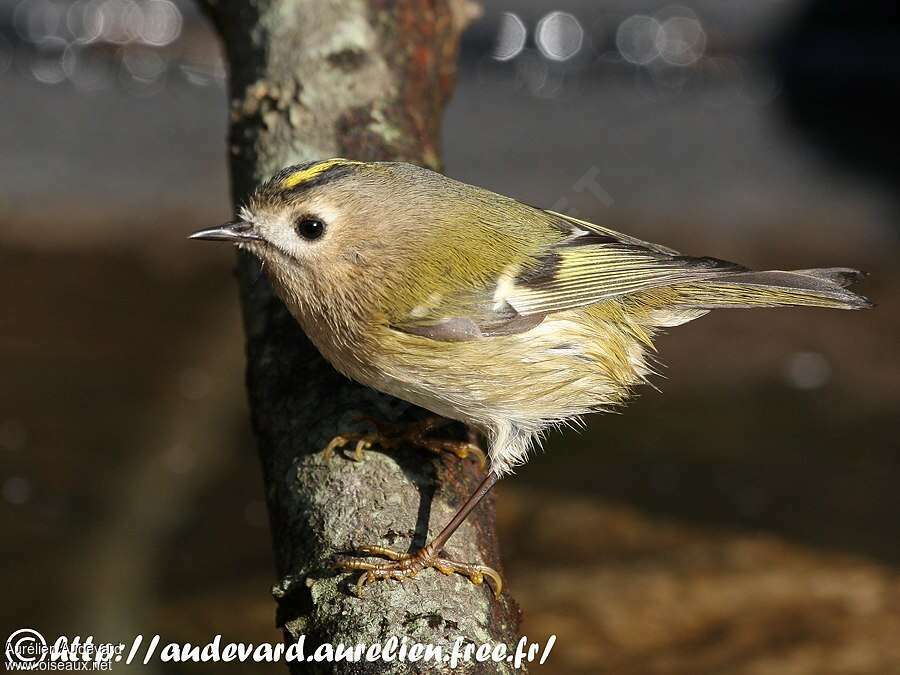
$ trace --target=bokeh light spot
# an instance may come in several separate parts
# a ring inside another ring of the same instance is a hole
[[[584,30],[576,17],[566,12],[555,11],[546,15],[538,22],[535,35],[535,39],[538,49],[546,58],[557,61],[564,61],[573,57],[581,50],[584,39]]]
[[[688,66],[693,64],[703,56],[706,45],[706,34],[701,24],[697,19],[685,16],[674,16],[664,21],[656,37],[656,46],[659,54],[667,63],[677,66]]]
[[[643,15],[633,15],[622,22],[619,26],[616,33],[616,45],[619,52],[626,61],[638,65],[647,65],[660,56],[658,38],[661,31],[661,24],[654,17]]]
[[[811,390],[820,388],[827,384],[831,377],[832,369],[826,358],[822,354],[815,352],[797,352],[790,357],[786,364],[786,376],[788,381],[793,387],[803,390]]]
[[[527,30],[523,21],[515,14],[508,12],[504,12],[501,17],[495,46],[492,53],[493,58],[500,61],[507,61],[516,57],[524,48],[527,36]]]

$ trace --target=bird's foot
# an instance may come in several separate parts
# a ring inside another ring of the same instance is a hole
[[[364,457],[364,452],[376,444],[386,450],[396,448],[396,439],[384,437],[378,432],[352,432],[337,435],[329,442],[323,450],[323,459],[329,463],[337,451],[353,443],[354,450],[352,457],[354,461],[362,461]]]
[[[459,574],[465,576],[475,585],[481,585],[487,579],[495,597],[499,599],[502,589],[502,578],[493,568],[483,565],[457,562],[437,555],[427,547],[411,554],[402,554],[382,546],[373,545],[360,547],[352,551],[353,555],[386,559],[386,562],[371,562],[364,560],[348,559],[337,562],[337,568],[344,570],[361,572],[354,587],[356,596],[362,597],[365,586],[375,581],[392,580],[403,582],[414,577],[423,569],[432,568],[448,576]]]
[[[375,427],[376,432],[356,432],[341,434],[333,438],[324,449],[323,454],[324,461],[330,461],[336,451],[353,444],[353,460],[362,461],[365,451],[376,445],[385,450],[392,450],[404,445],[408,445],[427,450],[436,454],[450,453],[461,459],[474,458],[483,470],[486,466],[487,462],[485,453],[475,442],[435,438],[429,435],[431,431],[448,423],[446,419],[435,417],[409,424],[389,424],[369,418],[364,418]]]

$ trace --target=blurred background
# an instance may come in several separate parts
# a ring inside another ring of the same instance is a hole
[[[659,340],[663,374],[622,414],[593,418],[585,433],[551,437],[546,449],[499,488],[498,515],[508,582],[524,611],[523,632],[536,639],[559,636],[545,673],[900,674],[900,268],[898,114],[900,22],[895,2],[846,3],[796,0],[659,2],[648,0],[487,0],[483,16],[464,37],[457,92],[445,116],[444,152],[449,175],[690,252],[767,268],[854,266],[872,273],[861,290],[879,304],[872,312],[805,310],[718,311]],[[205,642],[217,632],[234,641],[279,641],[269,589],[274,579],[260,473],[247,425],[241,333],[231,250],[185,242],[186,233],[230,218],[225,158],[226,74],[212,30],[190,3],[165,0],[0,0],[0,272],[6,290],[0,322],[0,504],[3,632],[30,625],[49,635],[93,634],[102,639],[160,632],[165,640]]]

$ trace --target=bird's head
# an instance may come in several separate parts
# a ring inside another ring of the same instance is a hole
[[[411,210],[417,210],[415,198],[401,198],[409,181],[403,175],[412,171],[426,171],[407,165],[361,162],[337,158],[300,164],[283,169],[255,190],[239,212],[239,218],[221,226],[193,233],[190,238],[231,242],[258,257],[289,305],[291,296],[299,301],[318,301],[332,303],[337,299],[372,291],[372,287],[390,273],[390,268],[403,256],[404,242],[417,237],[410,231],[421,218],[410,218]]]

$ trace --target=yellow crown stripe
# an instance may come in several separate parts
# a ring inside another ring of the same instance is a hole
[[[342,158],[335,158],[322,161],[307,168],[296,171],[290,175],[281,182],[281,188],[286,190],[294,188],[337,166],[344,165],[355,165],[362,164],[362,162],[349,160]]]

